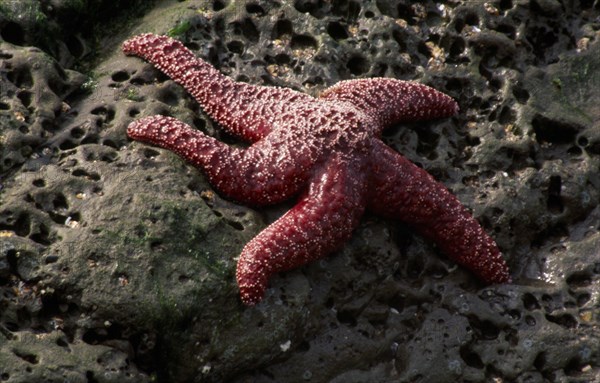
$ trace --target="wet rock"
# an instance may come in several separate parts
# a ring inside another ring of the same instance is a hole
[[[549,1],[449,4],[366,1],[362,2],[164,1],[142,19],[101,40],[112,52],[97,65],[89,79],[66,68],[69,62],[15,43],[27,44],[28,36],[2,43],[1,95],[0,318],[0,380],[19,382],[30,376],[40,380],[105,381],[291,382],[438,381],[592,381],[600,371],[598,322],[600,214],[598,79],[597,5]],[[406,226],[367,215],[343,250],[327,258],[273,277],[264,303],[249,309],[240,304],[234,279],[235,261],[245,243],[289,208],[289,204],[256,211],[222,199],[199,173],[170,152],[128,140],[124,129],[134,119],[158,113],[174,116],[230,144],[241,145],[205,116],[196,102],[177,85],[142,60],[123,56],[117,48],[126,37],[149,30],[176,35],[191,49],[232,78],[254,84],[287,86],[313,95],[342,79],[383,76],[422,81],[454,96],[462,112],[453,119],[388,129],[383,136],[388,144],[433,174],[463,201],[497,241],[511,267],[514,285],[483,287]],[[13,32],[1,21],[0,36]],[[52,2],[56,8],[70,2]]]

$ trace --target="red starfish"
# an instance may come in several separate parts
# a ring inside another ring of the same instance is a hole
[[[454,115],[459,108],[452,98],[425,85],[385,78],[343,81],[325,90],[318,98],[285,88],[255,86],[230,80],[204,61],[198,58],[180,42],[165,36],[145,34],[134,37],[123,44],[124,53],[141,56],[153,64],[191,93],[209,115],[229,132],[253,144],[247,150],[230,147],[171,117],[155,116],[141,119],[129,124],[128,134],[131,138],[151,143],[171,150],[203,170],[216,190],[230,198],[251,205],[275,204],[299,194],[298,202],[292,209],[260,233],[244,247],[237,265],[237,279],[243,303],[251,305],[261,300],[271,275],[325,256],[337,249],[350,237],[366,208],[378,214],[398,219],[415,226],[422,235],[435,241],[450,258],[471,270],[484,281],[490,283],[510,282],[508,269],[495,243],[453,195],[427,173],[384,144],[379,138],[384,127],[400,122],[426,120]]]

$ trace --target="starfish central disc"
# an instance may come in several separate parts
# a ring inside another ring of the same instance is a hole
[[[450,258],[469,269],[487,283],[510,282],[508,268],[494,242],[455,197],[427,173],[387,146],[380,139],[381,131],[392,124],[448,117],[458,112],[458,106],[452,98],[430,87],[417,83],[385,78],[377,78],[342,81],[327,89],[318,98],[286,88],[255,86],[233,81],[199,58],[178,41],[165,36],[142,34],[123,43],[123,52],[144,58],[186,89],[212,118],[231,134],[251,143],[247,149],[233,148],[171,117],[153,116],[134,121],[127,129],[129,137],[171,150],[202,170],[216,190],[231,199],[250,205],[274,204],[299,195],[296,205],[247,244],[240,255],[236,276],[243,302],[252,306],[263,298],[271,274],[299,266],[332,253],[348,239],[366,209],[385,216],[401,220],[415,227],[422,235],[435,241]]]

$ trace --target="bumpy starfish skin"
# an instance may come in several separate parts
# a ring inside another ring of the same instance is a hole
[[[153,64],[191,93],[209,115],[229,132],[253,144],[247,150],[230,147],[171,117],[155,116],[141,119],[129,124],[128,134],[131,138],[160,146],[175,152],[192,164],[203,170],[216,190],[230,198],[251,205],[274,204],[299,194],[298,202],[292,209],[260,233],[245,246],[239,258],[236,274],[242,301],[252,306],[263,297],[270,275],[296,267],[327,255],[340,247],[358,224],[365,209],[409,223],[425,236],[437,243],[450,258],[471,270],[486,283],[510,282],[508,269],[495,243],[453,195],[427,173],[384,144],[379,137],[384,128],[396,123],[447,117],[456,113],[459,107],[452,98],[425,85],[385,78],[343,81],[327,89],[318,98],[285,88],[256,86],[232,81],[203,60],[197,58],[181,43],[168,37],[145,34],[134,37],[123,44],[124,53],[142,57]]]

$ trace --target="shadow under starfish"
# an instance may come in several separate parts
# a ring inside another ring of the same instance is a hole
[[[327,255],[342,246],[352,233],[366,209],[380,215],[400,220],[413,226],[424,236],[436,242],[445,254],[487,283],[511,282],[508,268],[495,243],[453,195],[426,172],[384,144],[379,137],[385,127],[401,122],[418,121],[453,116],[459,108],[452,98],[430,87],[417,83],[385,78],[360,79],[340,82],[324,91],[318,98],[286,88],[257,86],[233,81],[193,54],[180,42],[165,36],[143,34],[127,40],[122,47],[126,54],[140,56],[153,64],[191,93],[209,115],[229,132],[253,144],[245,150],[231,147],[171,117],[153,116],[132,122],[127,130],[129,137],[171,150],[202,170],[216,190],[231,199],[253,206],[275,204],[298,195],[298,203],[284,215],[261,232],[244,247],[238,262],[236,276],[243,302],[250,305],[261,301],[272,273],[293,268]]]

